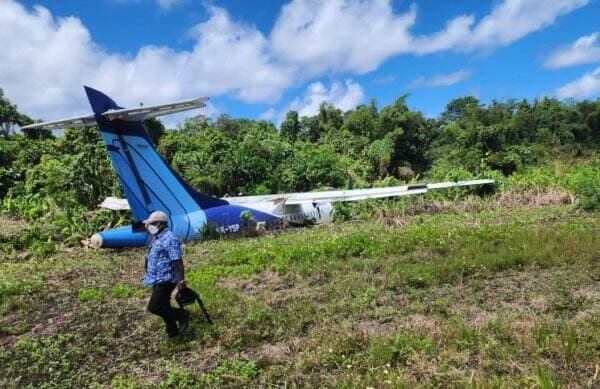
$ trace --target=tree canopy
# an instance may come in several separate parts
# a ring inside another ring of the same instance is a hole
[[[485,105],[472,95],[451,100],[438,118],[429,118],[409,108],[406,96],[401,96],[391,104],[380,108],[375,100],[345,112],[323,102],[315,116],[301,116],[295,111],[288,112],[279,128],[264,120],[235,119],[223,114],[215,120],[200,118],[189,120],[178,129],[166,129],[158,120],[146,121],[149,135],[159,151],[178,173],[198,189],[216,196],[312,190],[327,187],[368,186],[391,180],[404,181],[418,177],[434,179],[456,178],[456,171],[475,176],[482,176],[494,171],[508,175],[540,162],[555,153],[581,154],[594,151],[600,137],[600,101],[564,102],[555,99],[494,101]],[[59,204],[75,203],[89,209],[94,208],[105,196],[119,192],[118,185],[97,130],[93,128],[68,129],[60,136],[53,139],[49,133],[15,133],[16,127],[31,122],[0,92],[0,126],[3,138],[0,142],[0,198],[27,198],[54,197]]]

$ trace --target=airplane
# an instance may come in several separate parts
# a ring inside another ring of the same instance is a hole
[[[143,222],[151,212],[159,210],[169,215],[169,228],[183,241],[202,240],[209,228],[221,234],[237,234],[248,224],[248,217],[260,227],[268,230],[281,228],[286,225],[301,226],[331,222],[333,214],[333,201],[357,201],[370,198],[385,198],[423,194],[432,189],[439,189],[490,184],[495,181],[487,179],[426,184],[416,184],[382,188],[336,190],[317,192],[277,194],[260,196],[216,197],[195,190],[174,171],[155,149],[143,124],[144,119],[205,107],[208,98],[200,98],[165,104],[126,109],[119,106],[106,94],[87,86],[83,86],[94,114],[24,126],[23,129],[52,129],[69,127],[98,126],[99,130],[120,183],[125,199],[109,197],[99,206],[114,210],[130,210],[132,223],[128,225],[95,233],[90,240],[93,247],[100,248],[115,248],[144,246],[150,243],[151,238],[144,228]]]

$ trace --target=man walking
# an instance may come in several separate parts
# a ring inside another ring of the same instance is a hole
[[[173,308],[170,303],[172,293],[185,287],[184,268],[182,259],[181,242],[168,228],[168,217],[163,211],[155,211],[143,222],[147,231],[151,234],[152,238],[146,258],[145,270],[146,272],[143,281],[144,286],[152,287],[152,294],[147,307],[148,311],[161,317],[165,323],[167,335],[173,337],[182,332],[188,327],[190,317],[188,312],[183,309]]]

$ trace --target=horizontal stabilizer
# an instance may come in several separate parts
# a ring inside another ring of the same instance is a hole
[[[107,111],[101,115],[112,121],[118,119],[128,121],[141,121],[150,118],[181,112],[194,109],[198,109],[206,106],[207,97],[199,98],[164,104],[144,107],[132,108]]]
[[[199,98],[164,104],[144,107],[113,110],[109,110],[100,114],[110,121],[115,120],[120,120],[136,122],[151,118],[185,111],[205,107],[208,97]],[[94,126],[98,124],[94,115],[83,116],[70,118],[55,121],[33,124],[22,127],[22,129],[42,129],[51,130],[60,128],[75,127]]]
[[[94,115],[89,115],[87,116],[83,116],[70,118],[47,122],[40,123],[36,123],[22,127],[22,129],[41,129],[50,130],[69,127],[82,127],[93,126],[97,125]]]

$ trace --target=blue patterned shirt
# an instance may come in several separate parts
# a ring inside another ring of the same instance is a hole
[[[177,283],[177,280],[174,267],[174,261],[182,260],[181,243],[178,237],[174,235],[171,231],[166,228],[154,238],[150,244],[146,259],[147,263],[146,268],[146,273],[143,279],[144,286],[150,286],[162,282],[168,282]]]

